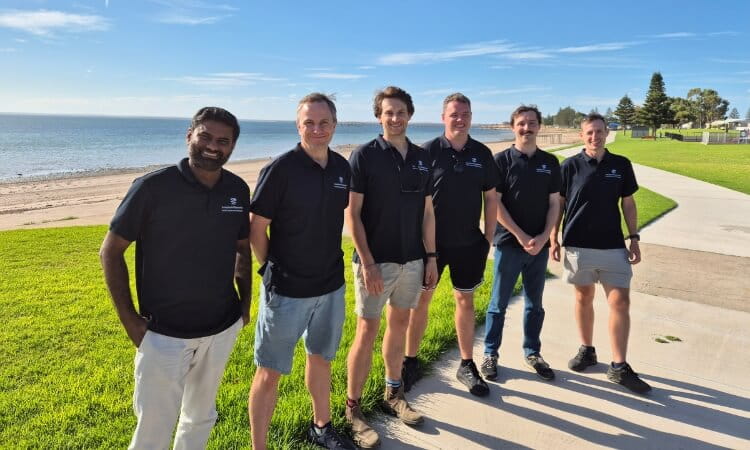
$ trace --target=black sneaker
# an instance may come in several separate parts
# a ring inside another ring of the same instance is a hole
[[[482,375],[488,380],[496,380],[498,375],[497,362],[498,357],[494,356],[485,355],[480,369]]]
[[[629,364],[625,363],[623,366],[617,369],[610,365],[610,366],[607,372],[607,378],[613,382],[621,385],[638,394],[645,394],[651,390],[650,386],[639,378],[638,374],[633,371]]]
[[[593,347],[590,348],[583,345],[581,345],[576,356],[569,361],[568,366],[571,370],[578,372],[584,371],[587,367],[596,365],[598,363],[596,353]]]
[[[460,364],[456,375],[457,379],[463,383],[468,388],[470,393],[477,396],[485,396],[489,394],[489,388],[485,381],[481,377],[474,362],[472,361],[467,365]]]
[[[528,356],[524,360],[526,365],[536,371],[537,375],[542,379],[548,381],[552,381],[555,377],[554,372],[542,357],[541,355],[537,354],[533,354]]]
[[[402,370],[402,380],[404,387],[404,392],[409,392],[414,384],[421,378],[421,369],[418,358],[405,358],[403,363]]]
[[[329,449],[337,449],[356,450],[357,448],[352,442],[338,434],[329,421],[329,423],[324,426],[321,433],[319,435],[313,422],[307,430],[307,440],[315,445]]]

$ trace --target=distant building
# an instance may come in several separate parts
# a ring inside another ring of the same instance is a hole
[[[619,123],[615,122],[612,122],[608,123],[608,128],[611,130],[618,130],[620,125]]]
[[[649,128],[644,126],[633,126],[631,129],[631,136],[634,138],[641,138],[649,135]]]

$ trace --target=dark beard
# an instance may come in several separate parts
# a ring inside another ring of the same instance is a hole
[[[214,160],[214,159],[205,158],[202,153],[206,148],[195,144],[189,144],[189,154],[191,162],[196,167],[208,171],[216,171],[221,169],[223,165],[227,162],[229,155],[225,157],[219,153],[219,159]]]

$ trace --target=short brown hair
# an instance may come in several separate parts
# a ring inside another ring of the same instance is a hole
[[[471,103],[468,97],[463,94],[459,92],[451,94],[446,97],[443,102],[443,112],[449,103],[453,101],[459,102],[468,105],[471,109]]]
[[[513,127],[515,118],[520,115],[527,112],[534,112],[540,125],[541,125],[542,121],[542,115],[537,106],[532,104],[530,105],[524,105],[522,104],[512,112],[510,122]]]
[[[317,103],[325,103],[328,107],[332,115],[334,124],[337,123],[337,112],[336,107],[334,101],[336,96],[332,95],[328,95],[318,92],[314,92],[305,96],[299,101],[297,109],[298,114],[302,106],[306,104]]]
[[[401,88],[393,86],[389,86],[384,89],[376,92],[373,102],[373,109],[375,117],[379,119],[382,112],[382,101],[387,98],[392,98],[400,100],[406,104],[408,113],[410,116],[414,114],[414,105],[411,96]]]
[[[598,113],[591,113],[585,116],[584,116],[582,120],[581,121],[581,126],[582,128],[585,123],[590,123],[599,120],[604,124],[605,128],[607,127],[607,123],[605,117]]]

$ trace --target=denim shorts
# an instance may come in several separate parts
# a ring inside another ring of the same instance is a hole
[[[269,292],[261,285],[259,315],[256,323],[254,360],[257,366],[272,369],[284,374],[290,374],[295,347],[300,337],[304,337],[307,354],[320,355],[329,362],[334,359],[339,346],[345,314],[345,284],[336,290],[318,297],[299,298],[285,297],[273,291]]]

